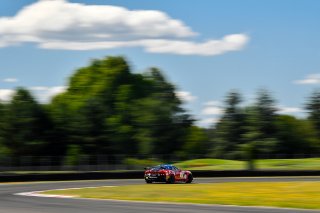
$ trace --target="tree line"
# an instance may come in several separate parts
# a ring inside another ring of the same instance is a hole
[[[234,159],[244,158],[251,159],[261,157],[265,158],[278,156],[279,157],[300,157],[305,154],[316,155],[320,153],[320,127],[316,125],[319,123],[320,99],[320,91],[316,91],[309,99],[306,108],[309,116],[306,118],[299,118],[289,115],[281,115],[277,113],[276,102],[267,90],[262,89],[257,92],[257,96],[255,102],[248,106],[243,106],[241,95],[237,92],[233,91],[228,94],[225,100],[225,112],[215,127],[209,130],[213,146],[211,154],[216,157],[223,157]]]
[[[193,155],[200,157],[211,157],[236,159],[249,158],[259,154],[299,154],[303,153],[320,154],[320,91],[316,91],[309,99],[306,108],[308,112],[308,118],[302,119],[287,115],[278,115],[276,111],[275,102],[269,92],[265,90],[260,90],[255,103],[249,106],[243,106],[243,101],[239,93],[232,91],[226,96],[224,109],[224,113],[216,125],[206,129],[196,126],[193,117],[183,108],[183,104],[176,94],[176,87],[166,79],[163,73],[158,68],[152,68],[142,73],[133,73],[124,57],[107,57],[100,60],[93,60],[88,66],[78,69],[69,79],[67,90],[53,98],[50,103],[39,103],[26,88],[17,88],[10,102],[0,102],[0,157],[9,156],[14,158],[21,156],[59,156],[70,157],[85,155],[139,155],[147,157],[154,155],[174,155],[184,158]]]

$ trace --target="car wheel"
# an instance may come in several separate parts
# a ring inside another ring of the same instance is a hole
[[[147,180],[145,180],[147,184],[151,184],[152,182],[153,181]]]
[[[189,174],[187,178],[186,183],[191,183],[193,181],[193,177],[192,174]]]
[[[166,182],[168,184],[174,184],[175,182],[175,178],[172,174]]]

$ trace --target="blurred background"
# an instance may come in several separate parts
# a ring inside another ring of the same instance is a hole
[[[185,169],[202,170],[320,170],[320,82],[319,65],[320,47],[319,36],[320,2],[312,0],[300,1],[291,0],[273,1],[262,1],[248,0],[244,2],[229,0],[221,1],[203,0],[198,2],[181,0],[170,1],[128,0],[28,0],[22,1],[2,0],[0,7],[0,172],[141,170],[145,167],[163,163],[171,163]]]
[[[234,89],[225,95],[221,116],[216,124],[206,128],[196,125],[195,119],[184,108],[183,102],[177,94],[176,85],[168,81],[162,71],[157,68],[151,68],[141,73],[133,73],[129,65],[124,57],[107,57],[100,59],[92,60],[89,65],[78,69],[70,78],[66,90],[57,95],[49,103],[39,103],[29,90],[21,87],[16,89],[11,100],[0,102],[0,172],[12,171],[97,171],[120,170],[140,170],[147,166],[163,163],[173,163],[181,168],[193,170],[242,170],[249,169],[320,170],[320,91],[312,92],[305,104],[307,118],[298,118],[291,115],[277,113],[276,101],[267,89],[256,90],[256,99],[250,104],[245,104],[241,94]]]

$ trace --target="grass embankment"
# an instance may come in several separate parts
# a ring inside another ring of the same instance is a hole
[[[175,165],[180,168],[184,169],[193,170],[241,170],[245,169],[246,163],[247,162],[241,161],[232,160],[212,159],[194,159],[196,160],[192,160],[176,163]]]
[[[255,160],[255,166],[257,170],[320,170],[320,158],[307,158],[303,159],[273,159]],[[178,167],[182,169],[191,170],[243,170],[247,169],[247,162],[243,161],[235,160],[211,159],[194,159],[196,160],[191,160],[173,163]],[[132,170],[140,171],[145,167],[152,166],[164,163],[156,160],[148,159],[142,160],[131,158],[124,160],[124,162],[127,166],[127,169]],[[11,171],[6,173],[19,174],[28,174],[32,173],[37,174],[44,174],[67,173],[73,173],[76,171]],[[129,171],[125,169],[126,170],[109,170],[109,172],[118,171]],[[106,172],[105,170],[100,172]],[[0,174],[3,173],[5,172],[0,172]]]
[[[218,204],[229,205],[252,206],[261,206],[284,207],[295,208],[316,209],[320,209],[320,182],[296,182],[258,183],[249,183],[244,182],[240,183],[227,183],[205,184],[189,184],[191,185],[179,184],[170,185],[162,184],[151,184],[128,186],[91,188],[70,190],[58,190],[46,192],[46,194],[67,195],[85,198],[112,199],[137,201],[168,202],[194,203],[201,204]]]
[[[320,158],[307,158],[303,159],[272,159],[256,160],[255,163],[256,169],[261,170],[320,170]],[[193,170],[241,170],[246,169],[247,163],[244,161],[231,160],[211,159],[195,159],[197,160],[192,160],[176,163],[175,165],[184,169]]]

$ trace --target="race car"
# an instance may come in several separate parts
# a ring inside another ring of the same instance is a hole
[[[160,165],[152,167],[148,168],[144,168],[146,169],[144,175],[144,176],[146,183],[161,182],[167,183],[171,184],[179,182],[186,183],[191,183],[193,180],[193,176],[191,172],[189,171],[183,171],[172,165]]]

